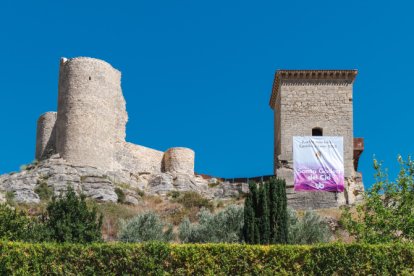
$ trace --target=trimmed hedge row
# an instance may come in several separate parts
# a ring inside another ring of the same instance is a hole
[[[34,275],[38,274],[91,275],[207,275],[339,275],[393,275],[398,274],[409,275],[414,274],[414,244],[365,245],[361,244],[331,244],[312,246],[296,246],[286,245],[264,246],[216,244],[188,244],[180,245],[156,243],[142,244],[124,244],[120,243],[83,245],[77,244],[31,244],[8,242],[0,242],[0,275]]]

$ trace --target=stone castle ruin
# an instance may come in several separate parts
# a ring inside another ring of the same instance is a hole
[[[70,164],[95,167],[107,171],[127,171],[135,174],[146,173],[159,173],[163,172],[184,173],[190,175],[194,175],[194,151],[187,148],[172,148],[165,152],[126,142],[126,124],[128,120],[125,101],[121,88],[121,73],[106,62],[97,59],[87,58],[80,58],[68,59],[62,58],[60,65],[58,92],[58,112],[48,112],[40,116],[37,127],[36,160],[46,159],[54,154],[58,154]]]
[[[0,197],[6,193],[12,193],[16,202],[35,203],[40,201],[38,189],[46,186],[58,194],[66,190],[68,185],[96,200],[114,202],[120,201],[119,189],[125,196],[125,203],[138,205],[142,193],[155,194],[164,196],[173,191],[195,191],[206,197],[223,199],[238,197],[248,192],[248,179],[224,179],[194,174],[195,153],[192,149],[180,147],[172,148],[164,152],[127,142],[126,137],[126,126],[128,119],[125,100],[121,88],[121,73],[105,61],[92,58],[80,57],[71,59],[61,58],[59,74],[57,112],[48,112],[40,116],[37,123],[36,150],[35,156],[38,162],[29,166],[20,172],[0,176]],[[358,160],[363,148],[363,139],[355,140],[358,148],[354,144],[352,118],[352,85],[357,72],[353,70],[332,71],[328,70],[310,71],[280,70],[276,73],[270,104],[275,111],[275,175],[287,180],[289,204],[296,208],[316,208],[335,207],[345,204],[351,204],[360,199],[358,195],[363,189],[360,173],[356,173]],[[300,193],[293,191],[292,149],[292,137],[297,135],[320,135],[343,136],[345,148],[345,168],[347,185],[345,193],[308,192]]]

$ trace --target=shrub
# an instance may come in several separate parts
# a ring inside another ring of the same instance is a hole
[[[117,187],[115,189],[115,193],[116,193],[118,198],[117,201],[119,203],[123,203],[125,202],[125,198],[126,198],[125,194],[121,188]]]
[[[305,211],[303,218],[298,218],[297,213],[293,209],[289,208],[288,213],[289,220],[288,221],[288,240],[290,244],[310,244],[327,242],[331,239],[332,234],[328,225],[320,216],[313,211]]]
[[[175,199],[179,198],[181,193],[178,191],[171,191],[167,193],[167,196],[172,197],[170,198]]]
[[[206,209],[202,209],[198,216],[200,221],[196,224],[191,224],[189,219],[186,217],[179,227],[179,238],[184,243],[205,243],[209,242],[214,243],[233,243],[241,241],[241,237],[243,225],[243,208],[235,205],[231,205],[217,214],[213,214]]]
[[[30,218],[27,214],[22,211],[17,211],[16,209],[4,204],[0,204],[0,239],[4,240],[17,241],[23,241],[27,239],[29,230],[31,227],[31,222]]]
[[[135,242],[158,241],[171,241],[173,238],[173,229],[171,225],[165,225],[157,215],[151,212],[147,212],[136,216],[129,220],[120,220],[120,229],[118,233],[118,240],[125,242]],[[167,228],[165,232],[163,228]]]
[[[413,243],[378,245],[352,244],[332,244],[309,246],[276,245],[270,246],[259,246],[232,244],[211,244],[199,245],[195,244],[173,245],[160,243],[138,244],[125,244],[121,243],[84,245],[80,244],[34,244],[7,242],[0,242],[0,275],[7,275],[412,275],[414,271],[413,267],[414,257],[414,247]]]
[[[398,161],[400,165],[400,172],[395,182],[390,182],[387,173],[382,170],[382,164],[374,160],[374,168],[376,171],[376,182],[365,194],[363,203],[356,208],[356,214],[351,213],[350,208],[345,208],[341,219],[341,223],[349,233],[355,237],[359,241],[370,243],[377,243],[403,241],[414,241],[414,210],[413,206],[414,200],[414,162],[409,158],[405,162],[400,155]]]
[[[47,182],[45,180],[41,179],[42,180],[38,180],[37,185],[34,191],[35,191],[36,194],[38,194],[41,200],[48,200],[53,196],[54,192],[52,188],[48,186]]]
[[[195,207],[202,209],[200,208],[205,208],[211,211],[215,210],[214,209],[214,206],[212,202],[205,198],[200,195],[199,193],[195,192],[182,192],[176,199],[175,197],[175,202],[182,204],[185,208],[189,209]]]
[[[14,203],[15,196],[14,192],[10,191],[7,191],[5,196],[6,198],[6,202],[9,204],[13,205]]]
[[[46,213],[43,216],[44,229],[47,231],[45,239],[58,242],[67,242],[82,243],[100,241],[101,237],[102,215],[98,216],[96,209],[96,207],[88,208],[84,195],[78,197],[72,188],[69,188],[65,196],[60,196],[59,198],[53,197],[51,202],[48,204]]]
[[[136,190],[137,195],[141,197],[144,197],[145,196],[145,192],[138,188]]]

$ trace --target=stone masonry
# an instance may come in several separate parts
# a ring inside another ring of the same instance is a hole
[[[353,158],[354,154],[353,119],[353,83],[357,74],[357,70],[280,70],[276,72],[270,103],[271,108],[274,109],[275,123],[274,173],[280,177],[286,179],[288,188],[288,200],[291,205],[303,208],[311,208],[332,207],[349,203],[354,203],[359,192],[363,190],[362,182],[356,184],[357,176]],[[344,140],[344,159],[345,177],[347,185],[345,192],[340,194],[323,192],[293,192],[293,151],[292,140],[293,136],[313,136],[313,130],[320,131],[322,136],[342,136]]]
[[[81,57],[70,59],[62,58],[60,65],[58,93],[58,109],[57,114],[52,112],[46,113],[39,118],[38,125],[36,159],[41,160],[47,158],[52,154],[58,154],[67,162],[74,165],[95,167],[105,171],[128,171],[135,174],[144,173],[157,173],[174,171],[178,168],[183,167],[186,174],[194,175],[194,151],[183,148],[177,152],[190,152],[190,158],[185,154],[173,154],[173,165],[169,166],[170,154],[176,150],[171,149],[165,154],[160,151],[126,142],[126,125],[128,118],[126,106],[121,87],[121,73],[106,62],[101,60]],[[163,167],[164,156],[166,156],[167,166]]]

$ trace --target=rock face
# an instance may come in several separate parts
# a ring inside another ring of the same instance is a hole
[[[142,194],[165,196],[170,192],[175,191],[183,192],[188,191],[195,191],[208,198],[214,198],[216,194],[220,194],[217,187],[213,188],[209,188],[208,181],[199,176],[179,173],[167,172],[134,174],[126,171],[115,171],[109,172],[90,166],[77,166],[69,163],[57,155],[53,155],[51,158],[41,161],[35,165],[30,165],[24,170],[20,172],[0,176],[0,201],[5,201],[5,196],[7,193],[12,195],[13,199],[16,203],[22,203],[35,204],[41,201],[39,189],[48,189],[58,196],[66,191],[70,185],[79,193],[85,194],[89,198],[102,202],[118,202],[118,196],[115,190],[116,188],[121,189],[125,196],[125,203],[130,204],[138,204]]]

